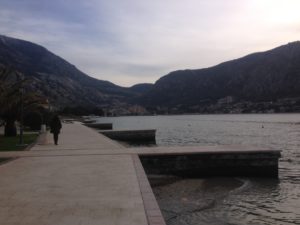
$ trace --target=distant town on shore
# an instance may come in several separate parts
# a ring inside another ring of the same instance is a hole
[[[273,113],[300,112],[300,42],[296,41],[265,52],[254,53],[238,59],[222,63],[213,67],[194,70],[180,70],[172,72],[162,77],[153,84],[138,84],[128,88],[118,86],[108,81],[99,80],[91,77],[79,70],[73,65],[39,45],[26,41],[0,35],[0,70],[10,70],[10,83],[17,82],[16,72],[29,82],[24,83],[24,92],[33,92],[46,101],[52,109],[67,113],[109,115],[117,116],[124,115],[181,114],[191,113],[195,114],[210,113]]]

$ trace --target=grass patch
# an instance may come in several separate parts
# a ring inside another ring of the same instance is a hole
[[[18,146],[19,142],[19,135],[15,137],[6,137],[2,135],[0,135],[0,151],[19,151],[23,150],[28,146]],[[24,133],[23,136],[23,143],[27,145],[28,145],[34,142],[38,136],[38,133]]]

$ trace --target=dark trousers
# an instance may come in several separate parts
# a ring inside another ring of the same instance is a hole
[[[58,137],[59,133],[53,133],[54,141],[54,142],[57,146],[58,141]]]

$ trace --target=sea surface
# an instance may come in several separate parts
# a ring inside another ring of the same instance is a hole
[[[164,116],[119,117],[105,118],[99,118],[99,122],[112,122],[115,129],[157,129],[156,141],[158,146],[199,145],[234,144],[253,145],[282,150],[282,157],[279,163],[279,179],[234,177],[230,178],[215,177],[202,179],[170,179],[152,187],[168,225],[200,225],[204,224],[217,225],[249,224],[253,225],[266,224],[300,224],[300,114],[242,114],[240,115],[198,115]]]

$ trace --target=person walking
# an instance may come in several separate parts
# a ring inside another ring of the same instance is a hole
[[[58,136],[62,127],[62,126],[61,122],[58,116],[56,114],[52,119],[50,123],[50,132],[54,134],[53,135],[55,145],[59,144],[58,143]]]

